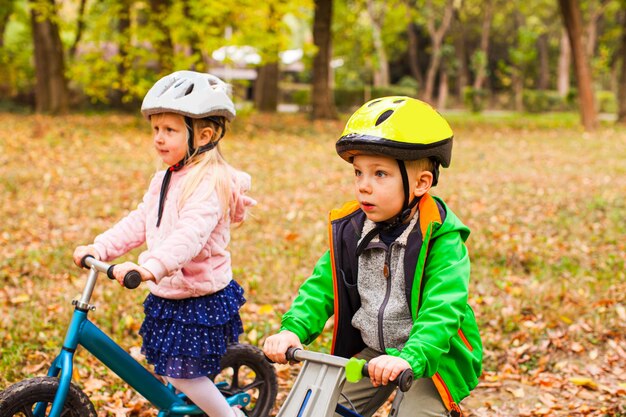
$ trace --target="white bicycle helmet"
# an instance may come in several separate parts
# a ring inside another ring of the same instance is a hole
[[[193,118],[202,118],[210,116],[222,116],[231,122],[235,117],[236,113],[234,105],[229,96],[229,86],[219,78],[210,74],[191,71],[177,71],[162,78],[153,85],[144,98],[141,109],[142,114],[147,118],[156,113],[170,112]]]

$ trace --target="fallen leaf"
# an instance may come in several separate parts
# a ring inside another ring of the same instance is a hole
[[[258,313],[264,315],[273,313],[273,306],[269,304],[264,304],[259,308]]]
[[[29,301],[30,299],[29,295],[25,294],[20,294],[22,295],[19,295],[10,299],[10,303],[15,305],[18,304],[20,304]]]
[[[525,393],[523,388],[513,388],[510,387],[506,388],[506,391],[510,392],[515,398],[523,398],[525,397]]]
[[[569,379],[569,381],[578,386],[582,386],[593,390],[596,390],[598,387],[597,383],[590,378],[582,377],[573,377]]]

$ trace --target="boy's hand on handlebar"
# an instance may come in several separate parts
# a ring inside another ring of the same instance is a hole
[[[117,265],[113,269],[113,274],[116,280],[124,287],[124,278],[127,273],[133,270],[139,272],[143,281],[148,281],[150,280],[155,281],[155,278],[151,272],[144,268],[132,262],[125,262]]]
[[[73,260],[76,265],[82,268],[82,260],[85,256],[90,255],[94,257],[95,259],[100,260],[97,252],[93,246],[89,245],[85,245],[79,246],[74,250],[73,256]]]
[[[297,335],[292,332],[287,330],[284,330],[279,333],[271,336],[266,339],[264,343],[263,350],[267,357],[274,362],[283,364],[288,363],[285,354],[289,348],[293,347],[302,349],[303,347]]]
[[[387,355],[382,355],[373,359],[368,362],[368,372],[373,386],[387,385],[389,381],[393,381],[400,375],[402,371],[411,367],[407,361],[398,357]]]

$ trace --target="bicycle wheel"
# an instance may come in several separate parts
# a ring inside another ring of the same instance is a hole
[[[251,403],[243,409],[248,417],[267,417],[274,406],[277,394],[277,382],[274,367],[269,363],[260,349],[254,346],[245,344],[233,344],[228,347],[226,354],[221,359],[222,371],[214,378],[214,382],[224,382],[228,385],[220,389],[224,396],[231,396],[243,392],[248,393],[251,397]]]
[[[48,403],[46,413],[48,413],[59,385],[58,379],[53,377],[37,377],[18,382],[0,393],[0,417],[34,417],[33,410],[36,404],[41,402]],[[72,383],[70,387],[64,408],[61,413],[61,417],[97,417],[97,414],[92,403],[85,393]]]

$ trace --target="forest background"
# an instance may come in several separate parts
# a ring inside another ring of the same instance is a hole
[[[231,83],[239,115],[222,147],[229,162],[254,176],[253,196],[260,202],[249,222],[233,232],[232,251],[236,277],[246,289],[249,300],[243,311],[246,331],[242,341],[258,345],[279,326],[280,317],[325,246],[327,210],[351,198],[351,169],[335,155],[333,146],[351,110],[370,98],[393,94],[413,96],[430,102],[449,119],[456,134],[453,163],[434,192],[443,197],[473,230],[469,245],[473,266],[470,301],[475,307],[485,343],[485,370],[475,394],[463,405],[469,416],[625,415],[626,381],[626,221],[626,1],[484,1],[412,0],[236,1],[104,0],[98,1],[0,0],[0,228],[0,389],[24,377],[43,373],[60,346],[75,294],[82,288],[84,273],[72,266],[70,256],[75,245],[87,242],[137,205],[155,167],[147,125],[137,113],[142,97],[156,79],[174,70],[187,69],[217,73]],[[129,292],[101,281],[97,289],[95,321],[131,352],[136,352],[144,291]],[[76,377],[103,415],[153,415],[144,402],[87,355],[79,355]],[[282,400],[294,378],[294,369],[278,367]],[[329,347],[328,334],[311,347],[324,351]]]

